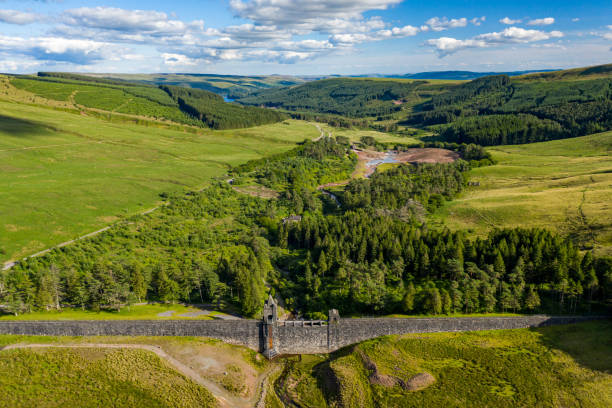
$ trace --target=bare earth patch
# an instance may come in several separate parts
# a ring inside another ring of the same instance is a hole
[[[437,148],[414,148],[398,154],[396,158],[400,163],[450,163],[455,161],[460,158],[459,154],[450,150]]]

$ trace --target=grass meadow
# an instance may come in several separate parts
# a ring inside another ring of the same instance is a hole
[[[470,180],[481,184],[477,186],[470,186],[462,196],[448,203],[434,218],[454,229],[470,229],[479,235],[485,235],[493,227],[545,227],[567,234],[582,212],[585,216],[577,227],[583,230],[591,229],[595,238],[592,244],[598,252],[612,254],[612,131],[583,137],[523,145],[501,146],[487,148],[499,164],[492,166],[477,168],[470,171]]]
[[[291,358],[285,371],[275,385],[281,400],[289,400],[302,407],[447,407],[610,407],[612,402],[612,324],[608,320],[573,325],[553,326],[544,328],[454,333],[414,334],[399,336],[387,336],[367,341],[326,356],[308,356],[301,359]],[[395,378],[408,383],[414,375],[425,372],[435,377],[435,383],[419,391],[409,391],[388,379]]]
[[[217,398],[225,401],[224,407],[253,407],[259,397],[258,384],[271,366],[269,362],[253,351],[244,347],[230,345],[217,340],[195,337],[130,337],[122,336],[66,337],[0,335],[0,408],[59,407],[159,407],[178,408],[219,406]],[[35,348],[19,348],[30,345]]]
[[[159,201],[159,193],[202,187],[213,177],[224,175],[228,167],[267,155],[287,151],[304,139],[317,137],[320,132],[310,123],[289,120],[282,123],[246,129],[218,131],[204,130],[193,132],[110,122],[86,116],[0,99],[0,215],[0,261],[20,258],[103,227],[126,216],[155,207]]]

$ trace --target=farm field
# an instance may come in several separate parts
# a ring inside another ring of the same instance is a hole
[[[488,150],[499,163],[493,166],[477,168],[470,171],[470,180],[481,185],[468,187],[462,196],[447,203],[440,213],[433,218],[455,229],[470,229],[479,235],[486,235],[492,227],[543,227],[567,234],[581,232],[593,234],[594,239],[582,236],[585,244],[593,245],[598,252],[612,254],[612,131],[583,137],[523,145],[489,147]],[[584,216],[580,216],[580,208]]]
[[[111,224],[125,216],[153,208],[159,204],[159,193],[201,187],[213,177],[222,176],[229,167],[256,158],[288,150],[304,139],[317,137],[320,132],[310,123],[289,120],[282,123],[246,129],[219,131],[203,130],[197,133],[109,122],[56,110],[0,100],[0,220],[0,261],[20,258]]]

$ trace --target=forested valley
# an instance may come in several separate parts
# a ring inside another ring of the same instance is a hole
[[[295,116],[309,117],[318,114],[320,119],[337,126],[349,126],[354,123],[385,131],[395,131],[402,126],[416,127],[432,132],[437,140],[460,143],[473,143],[485,146],[528,143],[581,136],[612,129],[612,64],[588,68],[513,77],[505,75],[495,75],[476,79],[468,82],[423,80],[355,79],[339,78],[313,82],[287,88],[264,90],[239,100],[242,104],[283,108]],[[342,121],[337,115],[347,117]]]
[[[448,145],[462,154],[464,158],[449,164],[402,164],[364,179],[354,179],[336,192],[339,205],[317,186],[348,179],[357,162],[348,139],[324,137],[315,142],[306,141],[289,153],[252,161],[232,169],[227,177],[216,180],[202,191],[162,195],[166,205],[149,214],[132,217],[96,236],[27,260],[2,273],[0,280],[0,302],[12,313],[68,307],[118,309],[135,302],[149,301],[227,304],[236,308],[245,316],[257,315],[269,291],[283,300],[285,307],[297,315],[321,319],[329,308],[338,308],[342,314],[432,314],[514,312],[576,313],[601,310],[603,300],[612,296],[612,259],[585,252],[566,237],[543,229],[495,229],[486,237],[474,238],[465,232],[431,227],[427,219],[443,202],[454,199],[465,187],[470,166],[491,164],[485,151],[473,145]],[[276,199],[267,199],[237,191],[242,185],[276,191]]]

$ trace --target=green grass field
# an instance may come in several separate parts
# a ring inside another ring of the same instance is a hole
[[[583,137],[524,145],[502,146],[487,148],[499,164],[492,166],[477,168],[470,171],[470,181],[480,182],[479,186],[469,187],[462,196],[448,203],[434,219],[442,222],[454,229],[472,229],[477,235],[485,235],[493,227],[544,227],[568,234],[573,226],[584,231],[591,230],[595,238],[592,244],[599,252],[612,254],[612,131]],[[580,207],[585,218],[576,225]]]
[[[222,131],[203,130],[196,133],[122,123],[113,123],[85,116],[0,99],[0,229],[0,261],[19,258],[106,226],[125,216],[155,207],[159,201],[159,193],[203,186],[213,177],[222,176],[229,167],[253,159],[291,149],[298,141],[319,136],[319,132],[313,125],[305,122],[292,121],[254,128]]]
[[[219,406],[217,398],[225,401],[224,407],[253,407],[259,396],[257,386],[271,365],[266,360],[249,349],[206,338],[178,337],[60,337],[1,335],[0,343],[0,408],[61,407],[159,407],[178,408]]]
[[[275,389],[281,400],[290,401],[301,407],[412,407],[609,407],[612,402],[612,324],[608,320],[574,325],[556,326],[546,328],[454,333],[416,334],[380,337],[339,351],[328,356],[306,356],[299,361],[293,357],[277,383]],[[402,387],[398,380],[408,383],[418,373],[430,373],[436,381],[420,391],[410,391]]]
[[[134,350],[81,349],[76,350],[58,349],[47,349],[43,351],[17,350],[4,351],[0,353],[0,389],[4,390],[0,405],[7,408],[30,407],[48,408],[53,407],[169,407],[217,407],[216,400],[207,390],[175,371],[159,358],[146,351]]]

